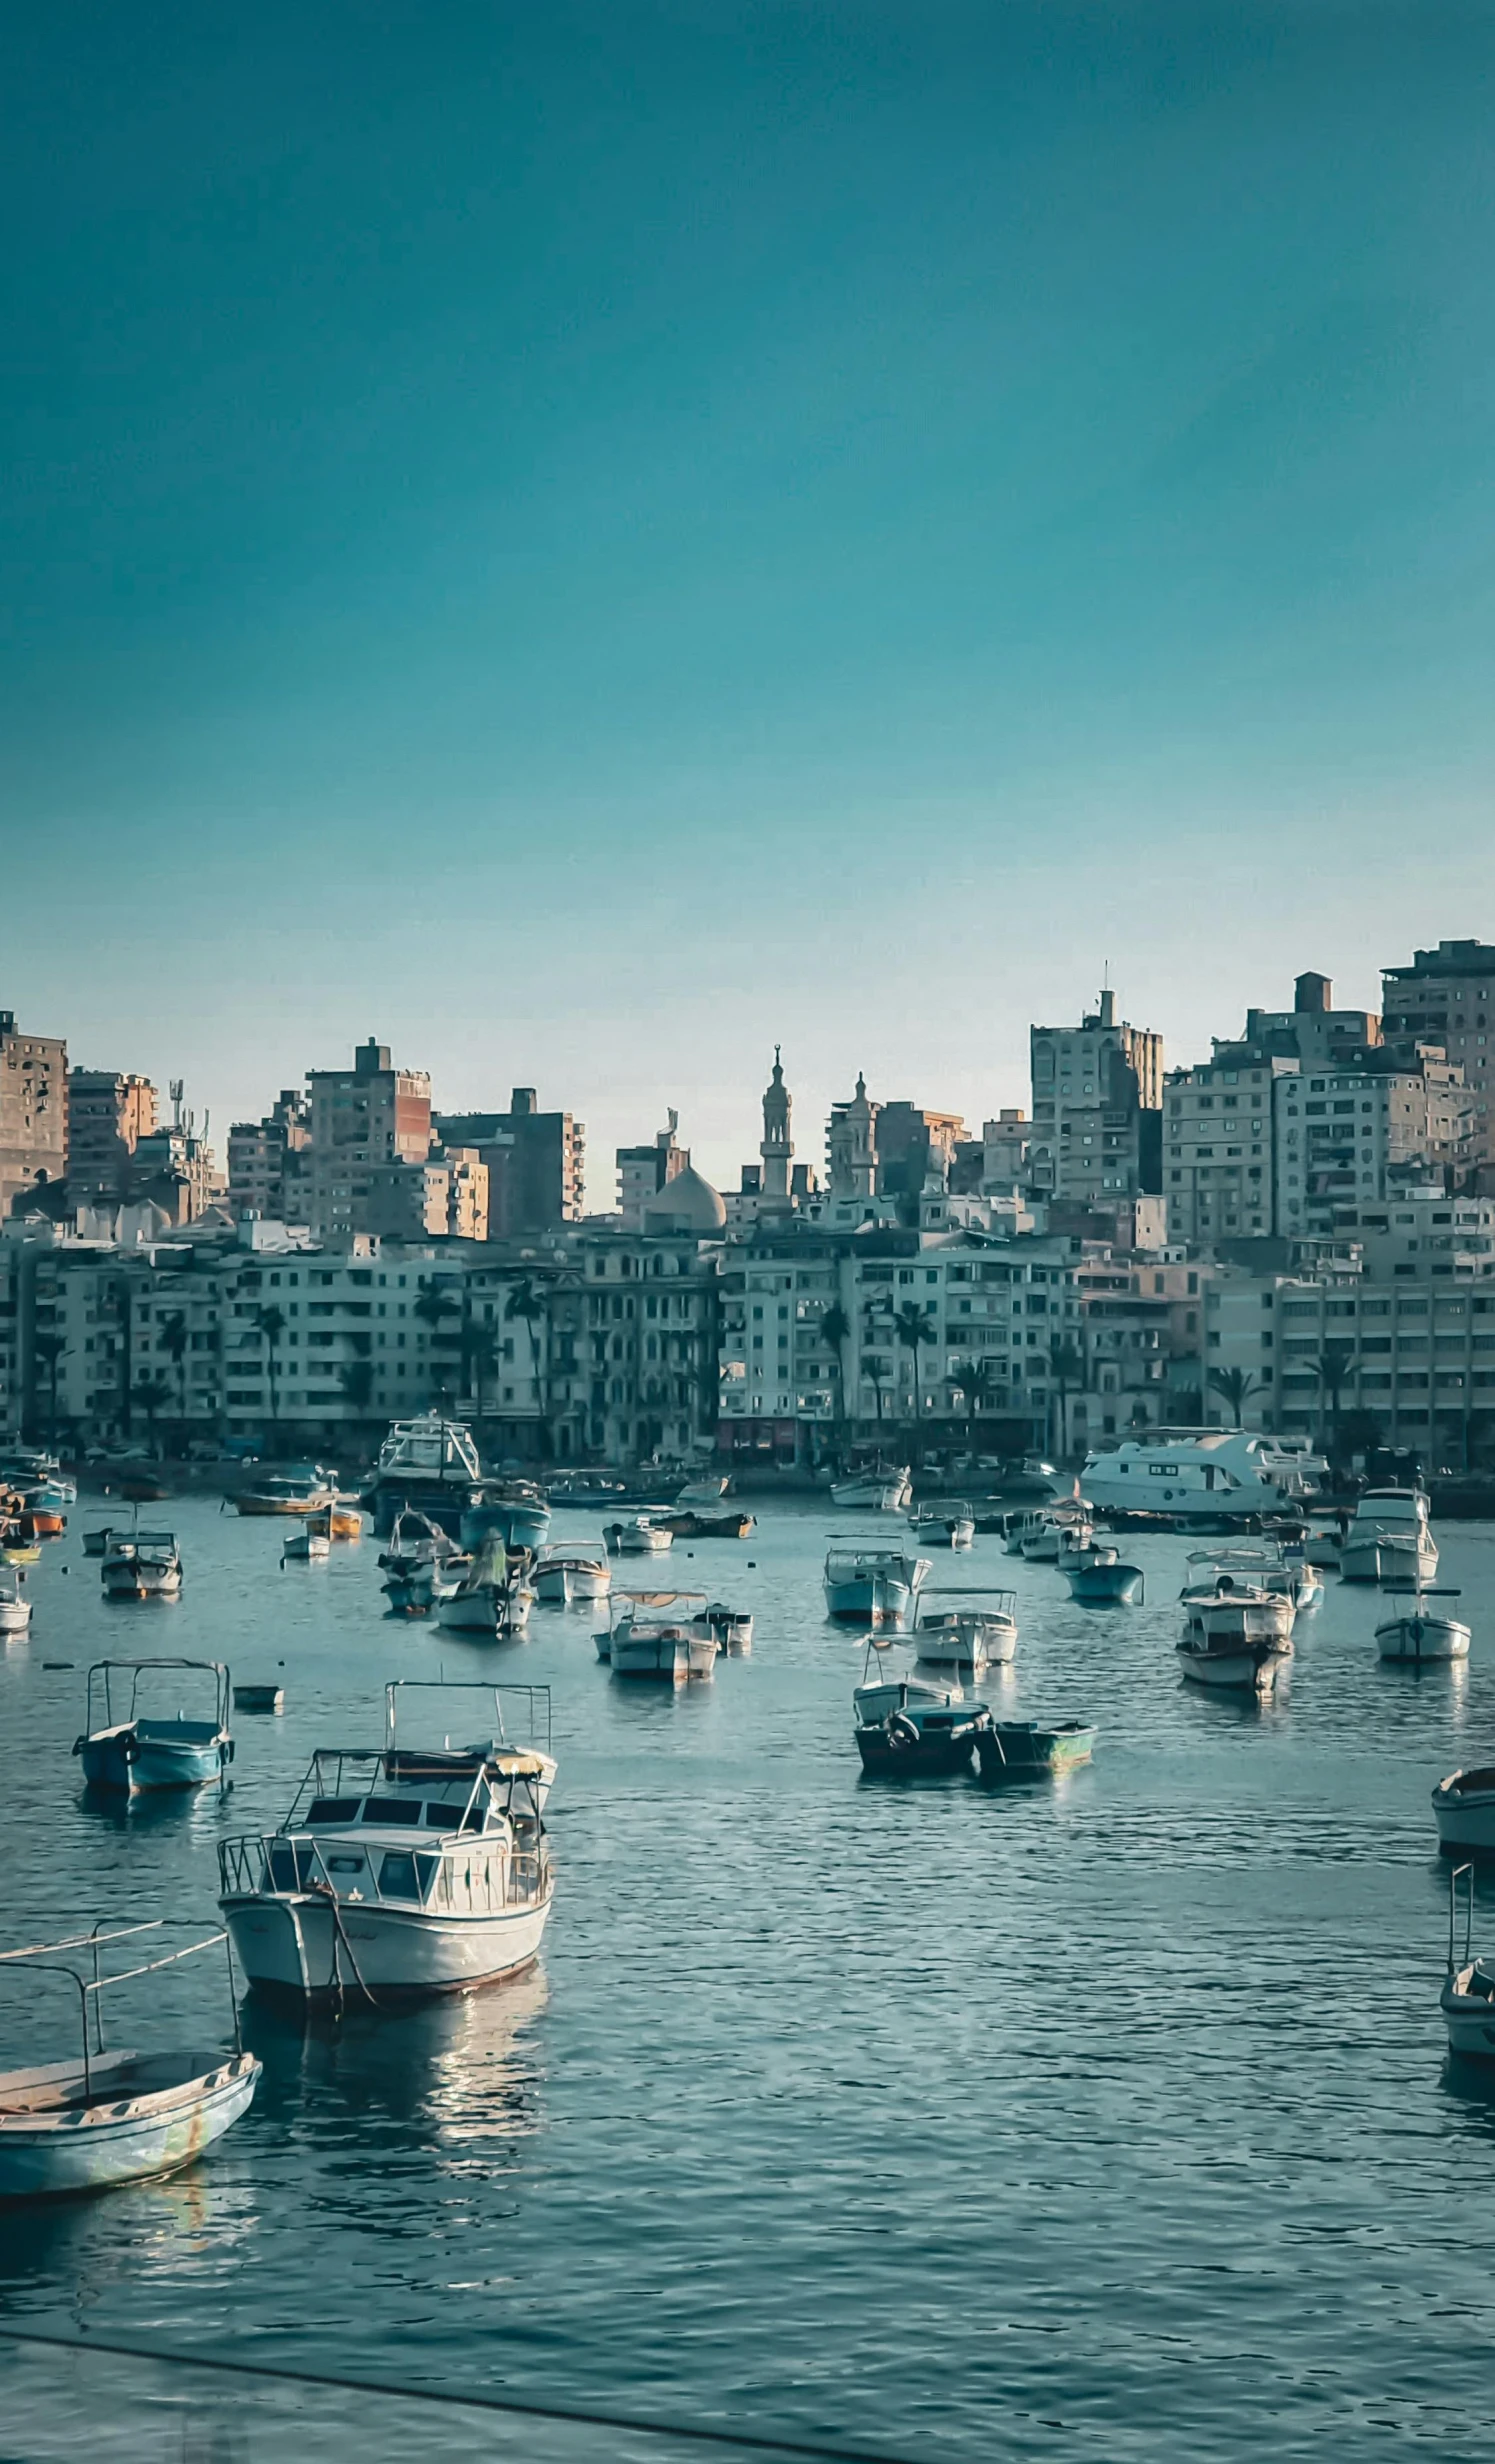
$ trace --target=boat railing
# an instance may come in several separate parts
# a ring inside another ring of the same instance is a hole
[[[1454,1865],[1449,1877],[1449,1908],[1448,1969],[1450,1974],[1469,1964],[1472,1956],[1472,1930],[1475,1878],[1475,1870],[1471,1861]],[[1464,1907],[1464,1939],[1462,1959],[1455,1959],[1460,1880],[1465,1884]]]
[[[430,1909],[442,1868],[481,1848],[500,1853],[506,1878],[502,1905],[527,1904],[544,1895],[550,1864],[548,1845],[541,1835],[529,1849],[491,1835],[464,1832],[404,1847],[384,1838],[366,1841],[357,1850],[362,1866],[356,1896],[339,1890],[327,1858],[355,1852],[346,1829],[324,1842],[304,1833],[242,1834],[217,1844],[221,1896],[288,1900],[313,1895],[340,1906]],[[384,1888],[381,1878],[384,1857],[392,1853],[410,1858],[418,1887],[415,1893]]]
[[[551,1751],[553,1729],[551,1689],[549,1685],[488,1685],[479,1680],[459,1681],[404,1679],[386,1683],[386,1754],[397,1750],[397,1697],[406,1692],[480,1693],[493,1703],[497,1742],[511,1743],[504,1712],[504,1700],[523,1705],[527,1722],[526,1744],[538,1744],[537,1730],[543,1716],[544,1752]]]
[[[133,1722],[137,1716],[138,1687],[141,1675],[147,1671],[171,1669],[195,1671],[214,1675],[216,1724],[219,1730],[227,1730],[231,1691],[230,1672],[227,1664],[172,1657],[135,1660],[106,1660],[92,1665],[88,1671],[86,1701],[86,1732],[95,1734],[94,1705],[96,1681],[101,1678],[104,1701],[104,1728],[115,1726],[112,1708],[111,1673],[129,1671],[131,1675],[128,1721]]]
[[[227,1953],[231,2003],[234,2007],[235,2051],[242,2052],[232,1947],[226,1930],[221,1929],[151,1960],[105,1973],[102,1955],[110,1945],[166,1930],[170,1923],[185,1921],[164,1918],[111,1927],[101,1918],[88,1933],[58,1941],[0,1952],[0,1972],[48,1973],[66,1977],[78,1988],[85,2098],[91,2095],[91,2062],[104,2054],[102,1999],[105,1989],[155,1974],[222,1943]],[[83,1955],[79,1966],[67,1955],[74,1953]],[[93,2024],[93,2043],[90,2047],[90,2016]]]

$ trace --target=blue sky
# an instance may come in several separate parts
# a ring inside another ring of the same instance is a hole
[[[1490,818],[1495,30],[1489,9],[1416,6],[737,5],[731,0],[101,8],[59,4],[10,16],[0,44],[6,249],[0,327],[0,1000],[98,1065],[183,1074],[218,1128],[374,1031],[460,1105],[529,1081],[588,1121],[593,1203],[607,1202],[613,1144],[652,1133],[668,1104],[717,1178],[756,1148],[756,1098],[782,1039],[803,1156],[818,1161],[825,1107],[864,1068],[874,1092],[983,1113],[1025,1097],[1027,1023],[1076,1015],[1109,965],[1126,1013],[1187,1060],[1313,965],[1371,1006],[1379,968],[1445,932],[1495,932]]]

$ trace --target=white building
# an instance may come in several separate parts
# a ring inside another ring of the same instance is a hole
[[[1165,1093],[1162,1141],[1164,1193],[1167,1201],[1169,1242],[1207,1249],[1219,1238],[1268,1237],[1278,1230],[1274,1163],[1277,1111],[1285,1084],[1297,1081],[1296,1060],[1234,1054],[1171,1075]]]

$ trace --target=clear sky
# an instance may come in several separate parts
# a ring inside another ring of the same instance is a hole
[[[1495,455],[1495,17],[1488,5],[1070,6],[1009,0],[360,0],[47,3],[0,31],[0,1000],[88,1064],[183,1075],[219,1130],[374,1032],[456,1104],[502,1101],[517,1081],[587,1120],[592,1203],[610,1202],[612,1145],[652,1134],[672,1101],[699,1162],[719,1179],[757,1147],[756,1101],[781,1039],[802,1157],[819,1161],[825,1108],[865,1068],[872,1093],[983,1113],[1026,1097],[1026,1026],[1077,1016],[1109,966],[1124,1012],[1186,1061],[1313,965],[1371,1007],[1380,966],[1445,933],[1495,934],[1492,459]]]

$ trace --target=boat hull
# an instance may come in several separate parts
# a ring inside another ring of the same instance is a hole
[[[869,1576],[834,1582],[827,1580],[824,1587],[828,1615],[833,1618],[875,1623],[905,1621],[910,1611],[914,1596],[911,1585],[886,1576]]]
[[[1443,1781],[1431,1793],[1441,1849],[1445,1852],[1479,1856],[1495,1856],[1495,1772],[1480,1775],[1489,1784],[1459,1789]]]
[[[971,1771],[978,1729],[974,1722],[933,1735],[921,1734],[917,1742],[900,1742],[885,1726],[858,1726],[854,1732],[864,1772],[878,1776],[948,1776]]]
[[[866,1510],[889,1513],[898,1511],[908,1497],[910,1484],[905,1474],[885,1478],[848,1480],[831,1484],[830,1499],[838,1509]]]
[[[32,1603],[22,1600],[0,1600],[0,1636],[13,1637],[23,1635],[29,1631],[32,1614]]]
[[[1431,1584],[1435,1579],[1439,1555],[1435,1543],[1415,1548],[1383,1536],[1358,1539],[1351,1537],[1341,1547],[1339,1562],[1341,1577],[1345,1582],[1370,1584],[1386,1581],[1404,1581]]]
[[[1099,1567],[1072,1567],[1066,1570],[1072,1599],[1086,1605],[1133,1604],[1143,1597],[1144,1579],[1142,1570],[1132,1565],[1118,1563]]]
[[[475,1551],[492,1538],[500,1537],[507,1548],[539,1550],[549,1537],[551,1517],[548,1505],[529,1501],[489,1500],[464,1509],[459,1517],[459,1535],[463,1547]]]
[[[631,1635],[622,1629],[611,1638],[611,1667],[618,1678],[675,1682],[711,1676],[719,1647],[714,1636],[680,1638]]]
[[[246,2052],[177,2092],[126,2100],[123,2112],[96,2104],[32,2125],[0,2121],[0,2198],[15,2198],[95,2192],[171,2173],[193,2163],[237,2121],[251,2104],[263,2069],[258,2059]]]
[[[1447,1664],[1468,1658],[1471,1644],[1470,1629],[1457,1620],[1416,1616],[1392,1620],[1377,1628],[1375,1637],[1379,1657],[1385,1661],[1416,1665]]]
[[[221,1779],[231,1755],[227,1742],[196,1743],[134,1738],[123,1734],[81,1740],[77,1748],[86,1785],[132,1792],[192,1788]]]
[[[530,1905],[481,1918],[447,1918],[339,1902],[336,1918],[324,1897],[301,1895],[286,1898],[225,1896],[219,1902],[242,1971],[255,1987],[311,2000],[362,1995],[418,1998],[473,1990],[502,1981],[529,1966],[539,1952],[552,1901],[550,1894]]]
[[[1264,1696],[1274,1690],[1278,1674],[1291,1656],[1290,1650],[1268,1643],[1217,1646],[1208,1650],[1195,1650],[1182,1643],[1177,1646],[1182,1673],[1191,1682],[1217,1690],[1242,1691]]]
[[[1096,1730],[1073,1723],[1049,1731],[1033,1723],[994,1723],[976,1736],[977,1762],[983,1779],[998,1781],[1050,1778],[1091,1760]]]

